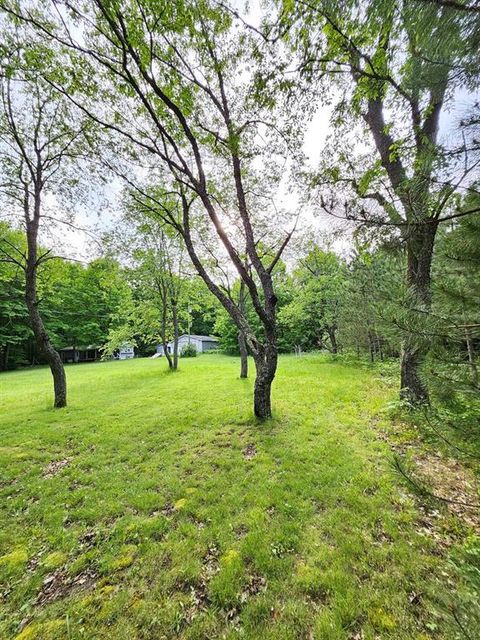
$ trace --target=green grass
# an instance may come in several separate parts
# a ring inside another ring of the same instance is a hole
[[[332,640],[393,638],[421,640],[453,637],[430,612],[436,589],[453,589],[446,582],[445,562],[429,538],[416,532],[416,506],[391,470],[389,446],[377,436],[385,405],[396,393],[382,382],[373,369],[331,362],[318,356],[281,357],[273,394],[275,419],[265,425],[254,422],[251,409],[253,380],[239,380],[237,359],[213,355],[182,361],[180,372],[169,374],[163,361],[150,359],[68,366],[69,407],[53,411],[50,372],[43,368],[0,375],[0,638],[30,639],[213,639],[303,639]],[[63,468],[48,467],[49,463],[63,461]]]

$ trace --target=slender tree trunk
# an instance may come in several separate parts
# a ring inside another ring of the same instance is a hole
[[[54,407],[59,408],[65,407],[67,403],[67,389],[65,372],[64,367],[59,354],[54,348],[50,341],[49,337],[38,309],[38,305],[36,289],[37,266],[36,249],[36,237],[31,238],[31,232],[27,230],[28,236],[28,255],[26,271],[26,280],[25,299],[29,314],[32,328],[35,337],[37,348],[40,353],[46,360],[50,367],[54,383]]]
[[[168,343],[164,334],[162,338],[162,344],[164,352],[164,354],[166,358],[168,363],[169,369],[173,369],[173,364],[171,356],[168,351]]]
[[[469,328],[465,325],[465,336],[467,348],[469,364],[471,373],[471,380],[474,387],[479,387],[479,379],[478,370],[476,362],[475,352],[474,347]]]
[[[162,300],[162,312],[161,333],[162,343],[164,354],[166,358],[168,363],[169,369],[173,369],[173,364],[171,356],[168,351],[168,343],[166,335],[167,316],[167,312],[166,299],[163,297],[161,291],[160,293]]]
[[[238,343],[240,354],[240,378],[248,378],[248,352],[246,340],[243,332],[239,329],[238,336]]]
[[[368,339],[369,347],[370,359],[373,364],[375,360],[375,354],[374,343],[372,333],[370,329],[368,331]]]
[[[265,345],[260,348],[258,353],[254,357],[256,369],[256,375],[254,393],[254,412],[256,417],[262,419],[268,419],[272,417],[271,406],[271,387],[276,371],[278,357],[275,337],[267,337]]]
[[[262,271],[261,263],[257,254],[255,262],[260,262],[258,269],[261,275],[262,287],[265,299],[265,307],[262,308],[260,300],[254,292],[249,289],[254,310],[264,326],[265,336],[265,341],[260,343],[250,328],[248,320],[232,302],[214,282],[205,269],[194,249],[190,232],[189,219],[189,207],[186,198],[182,195],[183,219],[183,236],[187,250],[195,268],[206,284],[209,289],[217,298],[227,311],[239,330],[243,330],[250,350],[254,358],[256,369],[256,376],[254,392],[254,415],[260,419],[266,419],[271,418],[271,385],[276,373],[277,361],[276,332],[276,309],[277,299],[274,292],[270,272]],[[247,234],[247,244],[250,244],[251,252],[255,255],[255,245],[251,231]],[[249,278],[248,273],[241,273],[241,265],[236,264],[242,279]],[[231,257],[235,264],[235,255],[232,250]],[[205,200],[209,197],[205,195]]]
[[[338,353],[338,346],[336,338],[336,327],[333,325],[329,327],[328,326],[327,331],[330,339],[331,347],[331,351],[334,355]]]
[[[173,369],[177,371],[178,365],[178,349],[179,329],[178,316],[177,301],[172,301],[172,317],[174,333],[173,346]]]
[[[3,348],[1,351],[2,358],[1,359],[1,370],[3,371],[7,370],[8,366],[9,351],[10,347],[9,343],[7,343]]]
[[[64,408],[67,404],[67,387],[65,371],[60,355],[54,348],[51,342],[38,309],[37,290],[37,274],[39,262],[37,255],[38,232],[41,214],[41,192],[42,176],[41,169],[37,167],[37,173],[34,183],[33,215],[30,219],[29,208],[29,200],[28,189],[25,190],[24,207],[27,242],[27,255],[25,271],[25,299],[38,351],[50,366],[54,384],[54,408]]]
[[[238,343],[240,355],[240,378],[248,378],[248,350],[246,338],[244,332],[240,329],[238,333]],[[242,280],[240,283],[239,304],[239,308],[241,313],[245,316],[245,294],[246,296],[245,288],[245,284]]]
[[[378,334],[379,333],[375,332],[376,336],[376,339],[377,351],[382,362],[384,361],[384,355],[383,351],[382,340]]]
[[[435,236],[437,230],[438,222],[429,220],[422,225],[412,226],[408,229],[409,237],[407,241],[407,282],[411,290],[414,306],[418,308],[413,313],[429,312],[431,307],[431,269]],[[401,386],[400,397],[414,404],[428,403],[429,399],[428,390],[421,376],[421,368],[428,352],[428,347],[420,336],[414,334],[410,330],[403,341],[401,356]]]

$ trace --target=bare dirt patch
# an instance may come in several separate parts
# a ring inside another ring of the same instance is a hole
[[[246,460],[250,460],[254,458],[257,454],[257,450],[255,445],[252,443],[248,443],[242,452],[244,457]]]
[[[240,524],[234,528],[234,532],[238,540],[239,539],[244,538],[247,534],[249,530],[246,524]]]
[[[51,461],[44,469],[42,474],[44,478],[51,478],[55,476],[70,463],[73,458],[72,457],[68,457],[61,460]]]
[[[458,525],[453,522],[452,517],[460,524],[478,535],[480,531],[480,505],[479,484],[473,471],[461,461],[434,450],[426,451],[416,427],[401,423],[393,424],[387,432],[378,429],[377,421],[373,420],[372,426],[377,429],[378,438],[387,443],[395,457],[400,461],[398,468],[411,485],[417,498],[416,502],[419,513],[417,524],[418,530],[435,541],[437,553],[444,554],[459,537]],[[409,460],[408,470],[402,469],[404,460]],[[406,497],[403,492],[399,487],[399,493]]]
[[[171,503],[166,503],[159,513],[161,513],[167,517],[169,517],[173,515],[175,511],[175,506]],[[153,515],[157,515],[157,512],[154,512]]]
[[[189,584],[190,597],[191,601],[184,614],[185,623],[190,624],[196,616],[203,612],[207,611],[210,605],[210,601],[208,593],[208,584],[210,580],[219,570],[219,551],[217,545],[211,545],[204,556],[202,569],[198,581],[194,584]]]
[[[263,591],[267,588],[267,583],[266,578],[255,573],[249,576],[249,580],[247,586],[242,592],[240,596],[240,601],[242,604],[247,601],[251,597],[257,595]]]
[[[82,534],[79,538],[79,549],[89,549],[97,545],[98,541],[99,532],[94,529],[89,529]]]
[[[218,572],[219,568],[219,551],[217,545],[211,545],[208,549],[205,555],[203,561],[202,574],[202,578],[209,580],[214,574]]]
[[[423,453],[414,456],[416,470],[415,475],[421,482],[427,486],[434,496],[444,503],[447,509],[458,517],[478,534],[480,533],[480,500],[478,483],[472,471],[457,460],[449,458],[445,458],[433,453]]]
[[[74,576],[70,576],[68,572],[65,568],[60,568],[47,576],[43,581],[41,589],[36,598],[35,604],[40,605],[53,602],[70,594],[73,590],[80,589],[88,589],[94,587],[98,576],[93,569],[88,569]]]

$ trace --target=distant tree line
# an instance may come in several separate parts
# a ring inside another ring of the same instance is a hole
[[[403,280],[404,248],[388,241],[372,243],[361,234],[354,236],[354,247],[343,258],[325,244],[308,241],[292,256],[289,268],[280,261],[273,276],[278,298],[278,348],[280,352],[299,354],[314,351],[366,358],[372,362],[399,358],[405,335],[414,335],[430,353],[421,374],[426,384],[433,389],[437,398],[463,397],[471,404],[480,398],[479,370],[477,360],[480,343],[480,220],[475,217],[464,217],[441,229],[433,262],[434,283],[429,325],[426,331],[422,311],[412,311],[408,304],[409,292]],[[227,354],[240,355],[243,344],[237,328],[223,308],[195,273],[179,269],[179,246],[170,249],[168,267],[165,260],[166,245],[158,242],[160,234],[153,224],[133,229],[139,245],[128,244],[128,256],[99,258],[87,264],[56,258],[43,264],[38,275],[39,307],[52,343],[56,349],[69,346],[101,345],[107,358],[125,342],[135,345],[137,356],[153,355],[157,344],[173,341],[176,335],[188,332],[218,336],[221,350]],[[24,272],[9,261],[0,261],[0,366],[3,370],[47,361],[36,346],[24,298]],[[24,235],[2,222],[0,247],[23,249]],[[251,301],[246,297],[244,312],[254,327],[256,320]],[[239,295],[241,280],[232,283],[232,295]],[[112,252],[107,243],[104,250]]]
[[[162,327],[163,307],[155,278],[158,274],[152,266],[152,257],[159,257],[151,250],[133,252],[131,266],[122,265],[115,257],[98,258],[86,264],[56,256],[42,265],[38,273],[38,307],[53,347],[58,350],[68,346],[76,348],[91,345],[101,347],[106,358],[125,342],[134,344],[138,355],[151,355],[164,336],[169,342],[173,337],[173,324],[169,314]],[[33,333],[25,300],[25,272],[19,265],[0,259],[0,371],[23,366],[49,363],[44,353],[39,349]],[[180,277],[176,287],[182,288],[182,295],[178,302],[178,330],[184,332],[190,327],[193,333],[211,333],[214,323],[215,301],[197,278]],[[25,242],[24,235],[5,223],[0,223],[0,250],[22,253]]]

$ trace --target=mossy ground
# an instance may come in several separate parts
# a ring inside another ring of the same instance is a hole
[[[319,356],[281,357],[273,394],[275,418],[265,425],[253,421],[251,409],[253,380],[239,380],[237,359],[207,354],[196,359],[182,360],[179,372],[167,373],[164,361],[147,359],[68,366],[69,408],[51,410],[51,376],[45,367],[0,376],[0,638],[37,639],[72,639],[158,640],[162,638],[279,640],[298,639],[334,640],[391,638],[409,640],[453,637],[432,612],[437,591],[456,588],[434,541],[417,531],[415,503],[392,471],[389,445],[377,435],[385,418],[382,411],[396,391],[381,381],[374,369],[335,363]]]

